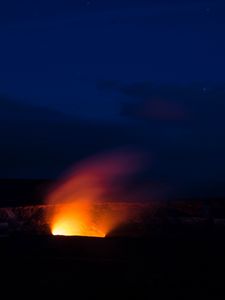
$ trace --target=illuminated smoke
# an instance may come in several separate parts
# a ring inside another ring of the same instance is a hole
[[[122,197],[126,194],[124,186],[131,176],[141,168],[141,158],[138,153],[130,151],[118,151],[112,153],[96,156],[76,165],[70,173],[61,180],[49,195],[47,201],[51,208],[46,215],[47,221],[50,224],[52,235],[70,235],[89,236],[104,237],[112,230],[121,224],[126,222],[135,217],[137,211],[130,209],[129,205],[120,205],[123,201]]]

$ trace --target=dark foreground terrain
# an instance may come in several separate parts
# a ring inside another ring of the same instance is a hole
[[[108,238],[61,237],[35,234],[35,231],[21,231],[16,230],[15,216],[19,216],[21,211],[29,212],[23,216],[29,215],[29,220],[36,220],[31,212],[39,211],[38,206],[42,204],[42,200],[49,186],[49,181],[0,180],[0,198],[2,217],[0,241],[0,299],[65,299],[211,299],[225,299],[225,199],[216,199],[171,202],[164,205],[163,209],[157,211],[153,219],[149,218],[137,232],[137,237],[131,236],[137,229],[135,223],[128,232],[128,228],[118,229],[124,237],[113,237],[113,233]],[[30,222],[26,226],[33,228]],[[31,204],[31,209],[25,206]],[[39,218],[39,213],[34,215]]]
[[[211,299],[225,299],[225,245],[224,232],[195,232],[176,233],[171,230],[162,235],[144,239],[132,238],[93,238],[71,237],[37,236],[18,236],[4,237],[0,238],[1,291],[7,291],[7,300],[14,294],[31,299],[37,296],[40,300],[50,296],[50,300],[60,295],[64,299],[178,299],[203,299],[207,296]]]

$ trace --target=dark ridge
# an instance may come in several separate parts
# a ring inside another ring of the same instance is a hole
[[[52,181],[48,179],[0,179],[0,206],[3,207],[24,206],[25,205],[35,205],[42,204],[45,196],[47,192],[51,185]]]

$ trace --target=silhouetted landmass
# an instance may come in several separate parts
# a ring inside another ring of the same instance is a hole
[[[48,180],[40,179],[4,179],[0,179],[0,207],[10,207],[30,205],[39,205],[43,203],[47,192],[51,185],[52,181]]]

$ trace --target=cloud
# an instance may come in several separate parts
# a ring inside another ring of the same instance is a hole
[[[132,105],[125,103],[122,108],[121,114],[125,116],[132,116],[138,118],[142,118],[156,120],[182,120],[186,119],[186,112],[183,106],[178,103],[174,101],[168,101],[163,99],[159,99],[155,98],[156,99],[149,100],[145,100],[140,103],[136,104],[136,103]]]
[[[126,84],[112,81],[103,81],[102,84],[98,83],[97,87],[106,90],[110,93],[116,93],[121,99],[121,114],[134,119],[164,120],[168,120],[189,121],[189,124],[195,125],[199,127],[205,126],[208,128],[208,121],[210,120],[213,122],[209,125],[213,127],[218,125],[218,131],[220,125],[225,125],[224,119],[225,107],[225,84],[218,85],[206,84],[178,85],[157,85],[147,81],[130,83]]]
[[[0,135],[1,144],[0,153],[0,161],[1,163],[0,176],[4,178],[11,177],[54,177],[71,164],[82,158],[103,150],[121,146],[131,143],[132,139],[129,135],[127,129],[118,125],[82,120],[62,114],[49,108],[45,108],[28,104],[23,102],[2,97],[0,100],[0,126],[1,130]]]
[[[12,98],[5,96],[1,95],[3,96],[0,96],[0,119],[3,120],[11,121],[20,120],[24,121],[27,120],[32,120],[32,121],[36,120],[45,121],[43,120],[52,121],[50,120],[60,121],[68,119],[68,116],[58,111],[48,107],[45,107],[31,104],[31,103],[24,101],[12,99]]]
[[[160,178],[167,178],[168,181],[175,180],[175,185],[197,183],[202,182],[201,188],[207,182],[224,179],[223,172],[225,165],[224,150],[225,152],[225,85],[201,84],[194,84],[185,86],[177,85],[155,85],[150,82],[142,82],[125,84],[121,82],[107,91],[110,93],[117,94],[119,99],[121,99],[121,114],[128,119],[129,119],[132,125],[133,134],[139,136],[148,149],[151,149],[156,161],[154,172]]]
[[[0,118],[1,131],[0,136],[1,141],[0,156],[1,164],[0,177],[55,177],[76,161],[102,151],[128,145],[136,145],[142,147],[152,154],[153,162],[149,177],[153,181],[163,183],[177,190],[184,185],[187,190],[191,190],[192,185],[199,187],[200,193],[209,182],[224,181],[224,172],[225,162],[224,153],[225,149],[224,86],[209,86],[203,90],[201,85],[192,85],[187,87],[177,86],[156,86],[147,82],[128,84],[124,84],[120,82],[103,83],[104,91],[118,95],[118,99],[122,99],[121,110],[130,122],[123,124],[114,124],[81,120],[75,118],[71,119],[67,116],[55,114],[53,110],[41,108],[15,101],[4,99],[0,100],[0,114],[6,114],[5,119]],[[127,111],[123,112],[125,104]]]

